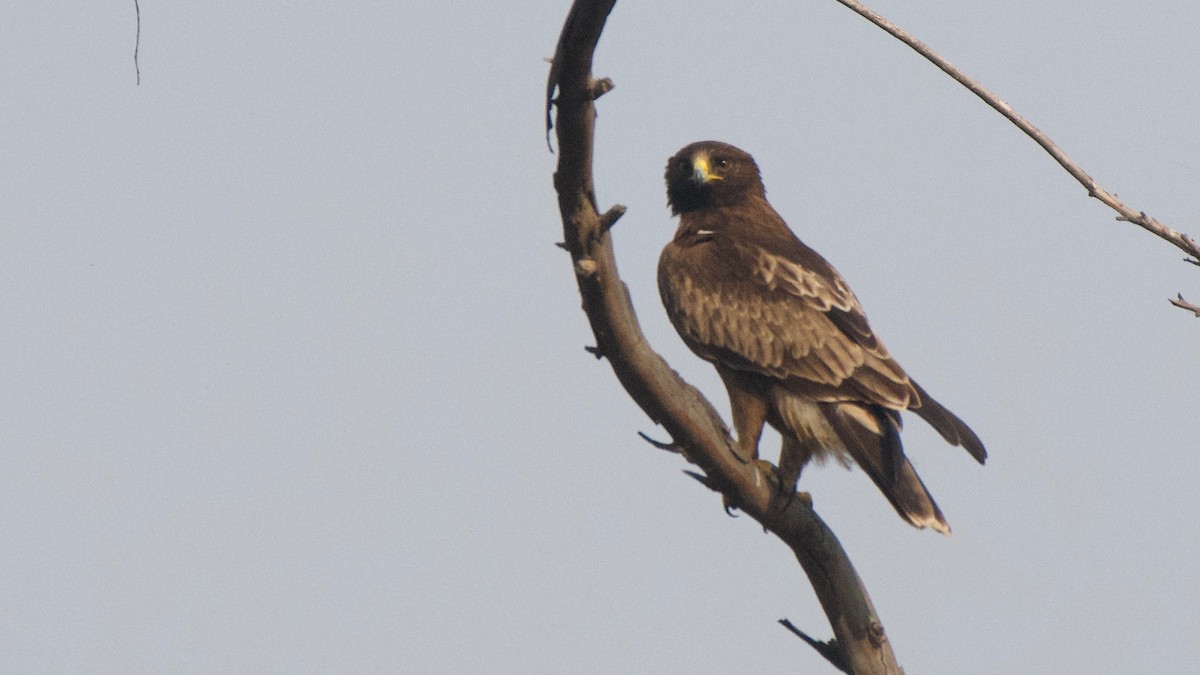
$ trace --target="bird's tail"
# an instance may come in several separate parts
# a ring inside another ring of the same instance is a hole
[[[878,406],[844,402],[820,404],[825,416],[853,459],[875,483],[903,519],[918,529],[929,527],[943,534],[950,535],[950,528],[938,506],[904,454],[899,435],[899,414]]]

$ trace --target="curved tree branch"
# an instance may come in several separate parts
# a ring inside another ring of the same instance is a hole
[[[843,672],[859,674],[902,673],[864,586],[835,536],[803,500],[785,498],[751,465],[736,458],[727,426],[700,392],[685,381],[648,345],[640,329],[627,290],[619,276],[611,242],[611,228],[625,211],[619,204],[601,215],[597,207],[592,175],[594,100],[613,88],[610,80],[592,78],[591,67],[593,52],[615,0],[576,0],[567,16],[550,69],[547,90],[547,134],[556,120],[559,158],[554,178],[564,230],[564,248],[570,252],[581,298],[598,345],[590,352],[608,359],[620,382],[636,403],[674,438],[672,446],[705,472],[700,481],[723,494],[727,504],[740,508],[789,545],[806,573],[831,624],[835,638],[817,650]],[[551,107],[558,108],[553,120]]]
[[[904,43],[972,92],[1010,121],[1031,138],[1049,154],[1094,197],[1118,213],[1117,220],[1133,223],[1169,242],[1196,260],[1200,260],[1200,244],[1190,236],[1166,226],[1144,212],[1134,210],[1102,187],[1043,132],[1014,110],[1010,105],[913,36],[856,0],[836,0]],[[1172,304],[1190,309],[1173,300]]]

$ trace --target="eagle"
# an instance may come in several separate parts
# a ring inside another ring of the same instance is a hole
[[[678,230],[662,251],[657,271],[660,294],[670,320],[690,350],[715,366],[728,392],[736,439],[735,450],[744,462],[757,461],[759,442],[765,423],[779,431],[783,440],[776,476],[782,493],[793,496],[803,468],[814,458],[820,463],[831,457],[846,466],[859,465],[908,524],[949,534],[951,528],[905,454],[900,440],[901,411],[910,410],[925,420],[950,444],[962,447],[982,465],[988,455],[978,435],[907,375],[872,330],[857,298],[834,267],[800,240],[768,202],[758,166],[749,153],[723,142],[703,141],[688,145],[668,160],[665,175],[669,208],[679,217]]]

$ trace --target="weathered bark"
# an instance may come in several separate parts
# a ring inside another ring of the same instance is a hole
[[[789,545],[808,577],[831,624],[835,639],[827,643],[808,640],[818,651],[843,672],[859,674],[893,674],[902,672],[864,587],[836,537],[803,500],[782,498],[772,483],[735,456],[728,428],[701,393],[682,379],[647,343],[638,324],[627,290],[619,276],[611,242],[611,229],[625,209],[618,205],[601,214],[596,204],[592,176],[594,100],[613,88],[610,80],[592,78],[591,60],[605,21],[616,0],[576,0],[566,19],[550,71],[547,92],[547,133],[554,105],[559,159],[554,181],[564,228],[564,247],[570,252],[578,286],[597,344],[592,353],[607,358],[622,385],[638,405],[671,435],[674,448],[703,470],[701,481]]]

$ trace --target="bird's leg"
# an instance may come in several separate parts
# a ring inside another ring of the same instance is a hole
[[[735,454],[742,462],[748,463],[758,459],[758,445],[768,413],[768,400],[765,394],[756,387],[748,386],[740,373],[727,373],[718,368],[726,385],[730,400],[734,429],[737,435]]]
[[[811,458],[811,454],[799,439],[788,433],[784,433],[778,470],[777,474],[780,494],[789,498],[784,507],[790,506],[792,500],[797,498],[804,502],[811,508],[812,504],[811,494],[797,491],[797,484],[803,469]]]
[[[769,399],[757,377],[718,367],[718,371],[726,385],[730,400],[734,429],[737,435],[736,445],[732,449],[735,457],[744,463],[753,463],[756,474],[756,482],[774,476],[775,468],[770,462],[758,459],[758,446],[769,411]]]

